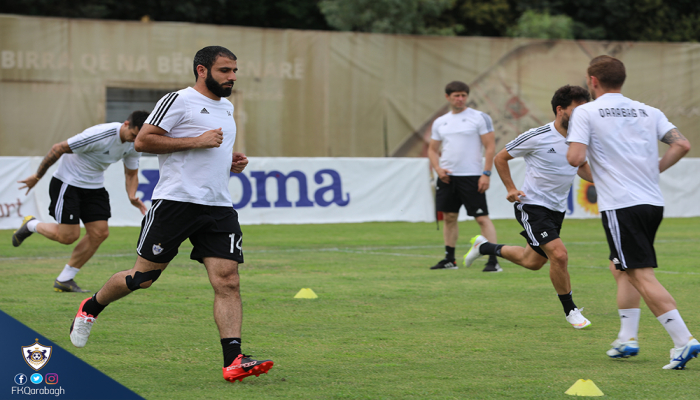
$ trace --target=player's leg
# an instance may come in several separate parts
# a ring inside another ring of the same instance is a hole
[[[546,258],[539,254],[528,244],[527,247],[505,245],[501,245],[500,249],[495,251],[497,255],[525,268],[535,271],[541,269],[548,260]],[[482,252],[489,246],[482,245]]]
[[[93,325],[97,317],[109,304],[122,298],[136,290],[149,288],[159,277],[163,270],[167,267],[168,263],[154,263],[139,256],[132,269],[115,273],[96,294],[84,300],[80,305],[70,329],[70,340],[77,347],[85,347]]]
[[[637,290],[630,282],[627,273],[616,269],[615,265],[611,260],[609,268],[616,282],[617,290],[617,300],[618,312],[620,319],[620,329],[618,335],[611,348],[607,353],[610,357],[615,358],[634,356],[638,354],[639,348],[637,339],[641,312],[640,305],[641,296]]]
[[[94,189],[75,188],[76,194],[80,197],[79,210],[80,219],[84,223],[86,233],[74,249],[68,263],[54,282],[54,290],[62,292],[90,292],[80,288],[74,279],[80,269],[95,253],[101,244],[109,236],[108,220],[111,216],[108,192],[104,188]]]
[[[610,257],[617,269],[626,273],[630,283],[637,291],[652,312],[667,331],[674,342],[674,346],[671,350],[671,361],[663,369],[683,369],[688,360],[696,357],[700,352],[700,342],[693,338],[685,323],[677,310],[675,301],[671,295],[656,278],[653,268],[658,267],[653,242],[658,228],[663,218],[663,207],[647,205],[640,205],[617,210],[604,211],[602,217],[611,251]]]
[[[12,242],[15,247],[19,246],[25,239],[34,233],[38,233],[51,240],[64,244],[71,244],[77,240],[80,236],[80,226],[79,226],[81,206],[81,197],[79,188],[74,187],[63,182],[53,177],[50,183],[49,193],[50,197],[49,214],[55,219],[57,223],[50,223],[42,222],[31,216],[25,217],[22,226],[12,235]]]
[[[478,184],[479,176],[465,176],[455,182],[461,200],[465,206],[467,215],[474,217],[480,228],[481,236],[485,238],[492,243],[497,243],[496,229],[488,215],[488,207],[485,194],[478,191]],[[502,270],[495,255],[490,255],[482,272],[501,272]],[[471,243],[473,248],[475,243]]]
[[[443,236],[445,248],[445,257],[436,264],[429,268],[434,270],[441,269],[458,269],[455,259],[455,250],[458,237],[458,214],[462,204],[461,203],[458,195],[455,191],[455,181],[453,178],[449,184],[445,183],[438,179],[436,190],[436,209],[443,213]]]
[[[210,221],[198,216],[196,207],[189,203],[155,200],[142,221],[141,232],[138,239],[137,248],[138,257],[132,269],[115,273],[95,295],[86,299],[80,304],[78,312],[71,327],[71,341],[77,347],[83,347],[86,343],[95,320],[107,305],[127,295],[136,290],[148,288],[155,282],[171,260],[177,255],[179,246],[188,236],[188,235]]]
[[[555,231],[549,231],[548,239],[555,235],[557,239],[552,239],[545,243],[541,243],[540,247],[545,253],[550,262],[550,279],[561,303],[568,322],[576,329],[583,329],[588,327],[592,324],[588,319],[583,316],[581,312],[583,308],[579,309],[573,301],[570,278],[568,271],[568,253],[562,241],[558,236],[558,229]]]
[[[35,229],[35,232],[40,234],[48,239],[67,245],[74,243],[80,236],[80,226],[77,220],[74,224],[38,222]]]
[[[85,263],[93,256],[101,244],[108,236],[109,232],[107,220],[86,222],[85,225],[86,233],[82,238],[74,249],[68,262],[65,266],[54,282],[54,290],[61,292],[88,292],[90,291],[80,288],[74,279],[77,274]]]
[[[238,271],[238,265],[244,261],[242,249],[242,235],[238,221],[237,212],[231,207],[208,207],[206,214],[213,219],[211,224],[190,237],[190,240],[194,246],[190,258],[204,263],[214,292],[214,318],[219,330],[224,361],[223,370],[223,378],[231,382],[253,375],[258,376],[262,373],[266,373],[275,364],[270,360],[255,360],[242,353],[241,344],[242,306],[240,292],[240,281]]]

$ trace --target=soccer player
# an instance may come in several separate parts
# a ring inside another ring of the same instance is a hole
[[[204,264],[214,291],[214,318],[219,330],[224,361],[223,376],[229,381],[241,380],[247,376],[264,374],[274,365],[271,360],[257,361],[241,353],[242,308],[239,283],[238,264],[243,263],[242,236],[237,213],[232,207],[232,201],[228,187],[230,172],[241,173],[249,161],[244,154],[232,152],[237,130],[233,116],[233,105],[225,98],[231,95],[238,68],[236,56],[225,47],[209,46],[198,51],[194,58],[195,85],[167,95],[161,99],[137,136],[135,144],[138,150],[158,154],[160,167],[160,178],[154,190],[152,207],[144,218],[137,247],[138,256],[133,269],[115,273],[96,294],[81,303],[70,332],[71,341],[77,347],[84,347],[96,318],[107,305],[137,290],[150,287],[177,254],[180,244],[188,237],[194,247],[189,258]]]
[[[610,269],[617,283],[617,304],[622,326],[607,355],[613,358],[633,356],[638,353],[638,329],[640,314],[640,296],[670,335],[675,345],[671,350],[670,361],[663,369],[684,369],[686,363],[700,352],[700,343],[692,336],[678,311],[674,298],[655,277],[654,269],[658,266],[653,244],[656,232],[662,220],[664,202],[658,181],[660,173],[672,166],[690,150],[688,141],[660,110],[625,97],[620,92],[626,77],[625,65],[618,59],[605,55],[592,59],[587,70],[587,84],[594,101],[578,107],[572,116],[567,141],[571,144],[566,158],[573,167],[585,163],[587,153],[598,196],[598,204],[610,251]],[[657,140],[670,146],[663,156],[659,159]]]
[[[446,85],[445,91],[450,111],[433,122],[428,154],[431,165],[438,175],[436,197],[436,208],[444,214],[444,227],[443,232],[445,248],[445,257],[429,269],[458,269],[455,258],[455,249],[458,237],[458,215],[460,208],[464,204],[468,215],[474,217],[480,228],[482,235],[494,242],[496,241],[496,230],[488,215],[488,209],[485,192],[489,188],[492,163],[495,152],[495,137],[491,118],[485,113],[467,107],[469,88],[467,84],[459,81],[453,81]],[[483,272],[502,272],[495,256],[489,258]],[[482,165],[482,146],[485,160]]]
[[[568,147],[565,140],[571,114],[576,107],[591,100],[587,90],[579,86],[566,85],[556,91],[551,101],[556,120],[543,126],[525,132],[506,145],[495,157],[495,166],[507,191],[507,200],[514,203],[515,217],[524,229],[521,233],[527,241],[526,247],[490,243],[485,237],[478,235],[472,239],[472,246],[463,259],[467,267],[477,258],[485,254],[499,256],[531,270],[540,270],[549,259],[550,265],[550,278],[562,304],[567,321],[576,329],[587,328],[591,323],[581,313],[573,301],[569,274],[567,269],[568,259],[567,251],[559,235],[565,215],[568,192],[576,175],[588,181],[592,180],[589,165],[585,163],[579,167],[570,166],[566,158]],[[516,157],[524,157],[526,165],[526,176],[521,190],[517,189],[512,179],[508,162]]]
[[[80,236],[80,219],[84,224],[86,233],[74,249],[68,262],[53,284],[54,290],[58,292],[90,292],[79,287],[73,278],[95,253],[101,244],[108,236],[108,220],[111,216],[109,199],[109,195],[104,186],[104,171],[113,163],[123,159],[127,195],[131,203],[145,215],[146,207],[136,195],[138,184],[138,170],[140,155],[134,148],[134,140],[149,113],[145,111],[134,111],[124,123],[112,123],[100,124],[89,128],[65,141],[54,144],[39,166],[37,172],[26,179],[17,182],[23,184],[20,189],[28,188],[26,194],[33,188],[55,162],[60,159],[58,167],[53,176],[49,186],[50,200],[49,213],[58,223],[41,222],[31,215],[24,218],[22,225],[12,236],[12,245],[18,247],[28,237],[36,232],[51,240],[68,245],[74,243]]]

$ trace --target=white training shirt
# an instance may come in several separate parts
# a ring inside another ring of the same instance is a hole
[[[588,160],[591,168],[598,197],[598,206],[601,211],[614,210],[642,204],[663,206],[664,202],[659,185],[659,165],[658,142],[669,131],[675,127],[660,110],[642,103],[629,99],[618,93],[607,93],[592,102],[577,107],[571,117],[567,141],[581,143],[587,145]]]
[[[72,153],[63,154],[59,160],[58,167],[53,176],[65,183],[77,187],[87,189],[98,189],[104,187],[104,171],[112,164],[122,159],[127,169],[136,170],[139,166],[140,153],[136,152],[132,142],[121,142],[119,131],[122,123],[117,122],[101,124],[89,128],[67,140]]]
[[[231,168],[233,147],[236,136],[236,126],[233,117],[233,105],[228,99],[213,100],[196,91],[191,87],[165,95],[157,104],[145,123],[159,127],[167,131],[166,136],[174,138],[197,137],[209,130],[223,128],[223,142],[218,148],[194,149],[158,155],[159,161],[160,177],[153,193],[152,198],[214,206],[231,206],[232,202],[228,186]]]
[[[490,116],[477,110],[468,108],[457,114],[450,112],[436,119],[432,126],[432,140],[442,141],[442,152],[439,162],[441,168],[451,171],[448,175],[459,176],[481,176],[483,171],[482,156],[482,144],[480,136],[493,131],[493,125]]]
[[[550,123],[538,128],[532,129],[520,135],[506,145],[505,150],[513,157],[524,157],[526,165],[526,174],[521,190],[527,195],[519,198],[521,203],[542,206],[554,211],[566,212],[567,198],[573,181],[579,169],[570,165],[567,160],[568,145],[564,136],[559,133],[554,126],[554,121]]]

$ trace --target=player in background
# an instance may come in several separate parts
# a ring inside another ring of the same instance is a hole
[[[127,194],[131,204],[145,214],[146,208],[142,201],[136,196],[138,185],[138,170],[140,155],[134,148],[133,142],[149,113],[145,111],[136,111],[131,113],[124,123],[110,123],[95,125],[61,143],[54,144],[39,166],[37,172],[26,179],[17,182],[23,184],[20,189],[27,188],[27,195],[55,162],[59,161],[58,167],[54,173],[49,188],[51,202],[49,208],[49,213],[58,223],[41,222],[31,215],[24,218],[22,225],[12,236],[12,243],[16,248],[28,237],[36,232],[51,240],[68,245],[74,243],[80,236],[80,220],[84,224],[86,233],[74,249],[68,262],[53,284],[55,292],[90,292],[79,287],[73,278],[95,253],[101,244],[108,236],[108,220],[111,216],[109,195],[104,186],[104,171],[113,163],[123,160]]]
[[[570,117],[576,107],[589,101],[590,96],[587,90],[579,86],[566,85],[556,91],[551,101],[556,120],[541,127],[529,130],[508,143],[495,157],[495,166],[507,191],[507,200],[514,203],[515,217],[524,230],[520,233],[527,241],[527,247],[496,244],[479,235],[472,239],[472,246],[463,259],[467,267],[482,255],[496,255],[531,270],[540,270],[549,259],[550,265],[550,278],[563,307],[567,321],[576,329],[586,328],[592,323],[580,313],[573,300],[568,266],[568,252],[559,236],[566,211],[567,196],[573,181],[577,174],[585,180],[592,181],[590,169],[585,161],[580,167],[572,167],[566,160],[567,149],[566,138]],[[526,175],[521,190],[517,189],[512,179],[508,162],[516,157],[523,157],[526,164]]]
[[[469,88],[467,84],[454,80],[445,86],[445,96],[449,104],[450,112],[434,120],[428,154],[431,165],[438,175],[436,194],[436,208],[443,213],[444,219],[443,233],[445,248],[445,257],[429,269],[457,269],[455,250],[458,237],[458,218],[460,207],[464,205],[468,215],[474,217],[480,228],[481,234],[493,242],[497,240],[495,227],[489,217],[485,193],[490,185],[491,169],[495,152],[495,137],[491,118],[485,113],[467,107]],[[489,258],[483,272],[502,272],[495,256]],[[485,161],[482,165],[482,147]]]
[[[625,97],[620,92],[626,78],[625,65],[618,59],[605,55],[592,59],[587,70],[587,84],[594,101],[578,107],[572,116],[567,141],[571,144],[566,158],[572,166],[582,165],[588,159],[596,186],[599,208],[610,251],[610,269],[617,283],[617,303],[622,327],[608,354],[612,358],[634,356],[639,352],[638,335],[641,297],[671,337],[675,346],[670,351],[670,362],[662,369],[684,369],[686,363],[700,352],[700,344],[691,334],[678,311],[675,300],[657,279],[653,270],[658,266],[653,243],[658,228],[663,218],[664,201],[659,185],[659,174],[678,162],[691,149],[688,141],[660,110]],[[658,140],[670,146],[659,160]]]
[[[160,177],[152,195],[153,204],[143,221],[137,247],[138,255],[133,269],[115,273],[96,294],[81,303],[70,332],[70,338],[75,347],[84,347],[97,317],[109,304],[137,290],[150,287],[177,254],[180,244],[187,239],[194,245],[190,258],[204,264],[214,292],[214,319],[218,327],[224,360],[223,377],[230,382],[266,372],[274,365],[271,360],[257,361],[241,352],[242,309],[238,268],[239,263],[243,263],[242,236],[237,213],[233,208],[228,185],[231,172],[241,173],[249,161],[243,153],[233,153],[236,131],[232,103],[226,99],[232,92],[238,68],[236,56],[225,47],[209,46],[198,51],[194,57],[195,85],[167,95],[161,99],[137,136],[135,145],[138,150],[158,154]]]

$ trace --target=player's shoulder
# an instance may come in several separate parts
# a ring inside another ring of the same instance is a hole
[[[436,118],[433,123],[433,126],[436,126],[444,122],[449,119],[451,114],[452,114],[451,111],[448,111],[448,112]]]
[[[527,131],[522,133],[506,145],[506,150],[509,151],[527,142],[527,146],[529,147],[538,143],[545,137],[550,134],[553,130],[553,122],[551,122],[542,126],[533,128]]]
[[[116,122],[112,122],[110,123],[104,123],[95,125],[85,129],[82,133],[87,136],[96,135],[110,136],[118,133],[122,123]]]

